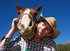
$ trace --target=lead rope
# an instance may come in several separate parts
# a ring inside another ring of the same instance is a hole
[[[26,40],[26,45],[24,49],[22,50],[17,50],[20,51],[30,51],[29,47],[28,43],[29,45],[29,41],[24,37],[25,42]]]
[[[30,51],[29,46],[29,41],[26,41],[27,45],[27,49],[26,47],[25,51]],[[35,31],[33,31],[32,33],[33,35]],[[26,38],[26,40],[27,40],[27,39]]]
[[[26,51],[30,51],[29,46],[29,42],[26,38],[27,42],[26,40],[27,46],[25,50]]]

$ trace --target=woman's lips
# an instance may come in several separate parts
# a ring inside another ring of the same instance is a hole
[[[41,35],[41,32],[37,31],[37,34],[40,35]]]

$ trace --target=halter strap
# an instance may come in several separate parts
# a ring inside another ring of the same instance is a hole
[[[25,13],[24,15],[23,13],[23,17],[25,15],[29,15],[32,19],[33,20],[34,20],[31,14]]]

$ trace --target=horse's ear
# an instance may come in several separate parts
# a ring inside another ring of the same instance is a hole
[[[38,6],[35,10],[38,12],[41,10],[42,6],[41,4],[40,6]]]
[[[16,2],[16,7],[18,11],[21,9],[22,9],[20,5],[17,3]]]

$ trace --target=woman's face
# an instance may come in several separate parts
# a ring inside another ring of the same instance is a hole
[[[38,38],[44,38],[42,37],[48,36],[52,29],[50,25],[45,21],[40,22],[37,26],[37,30],[35,36]]]

